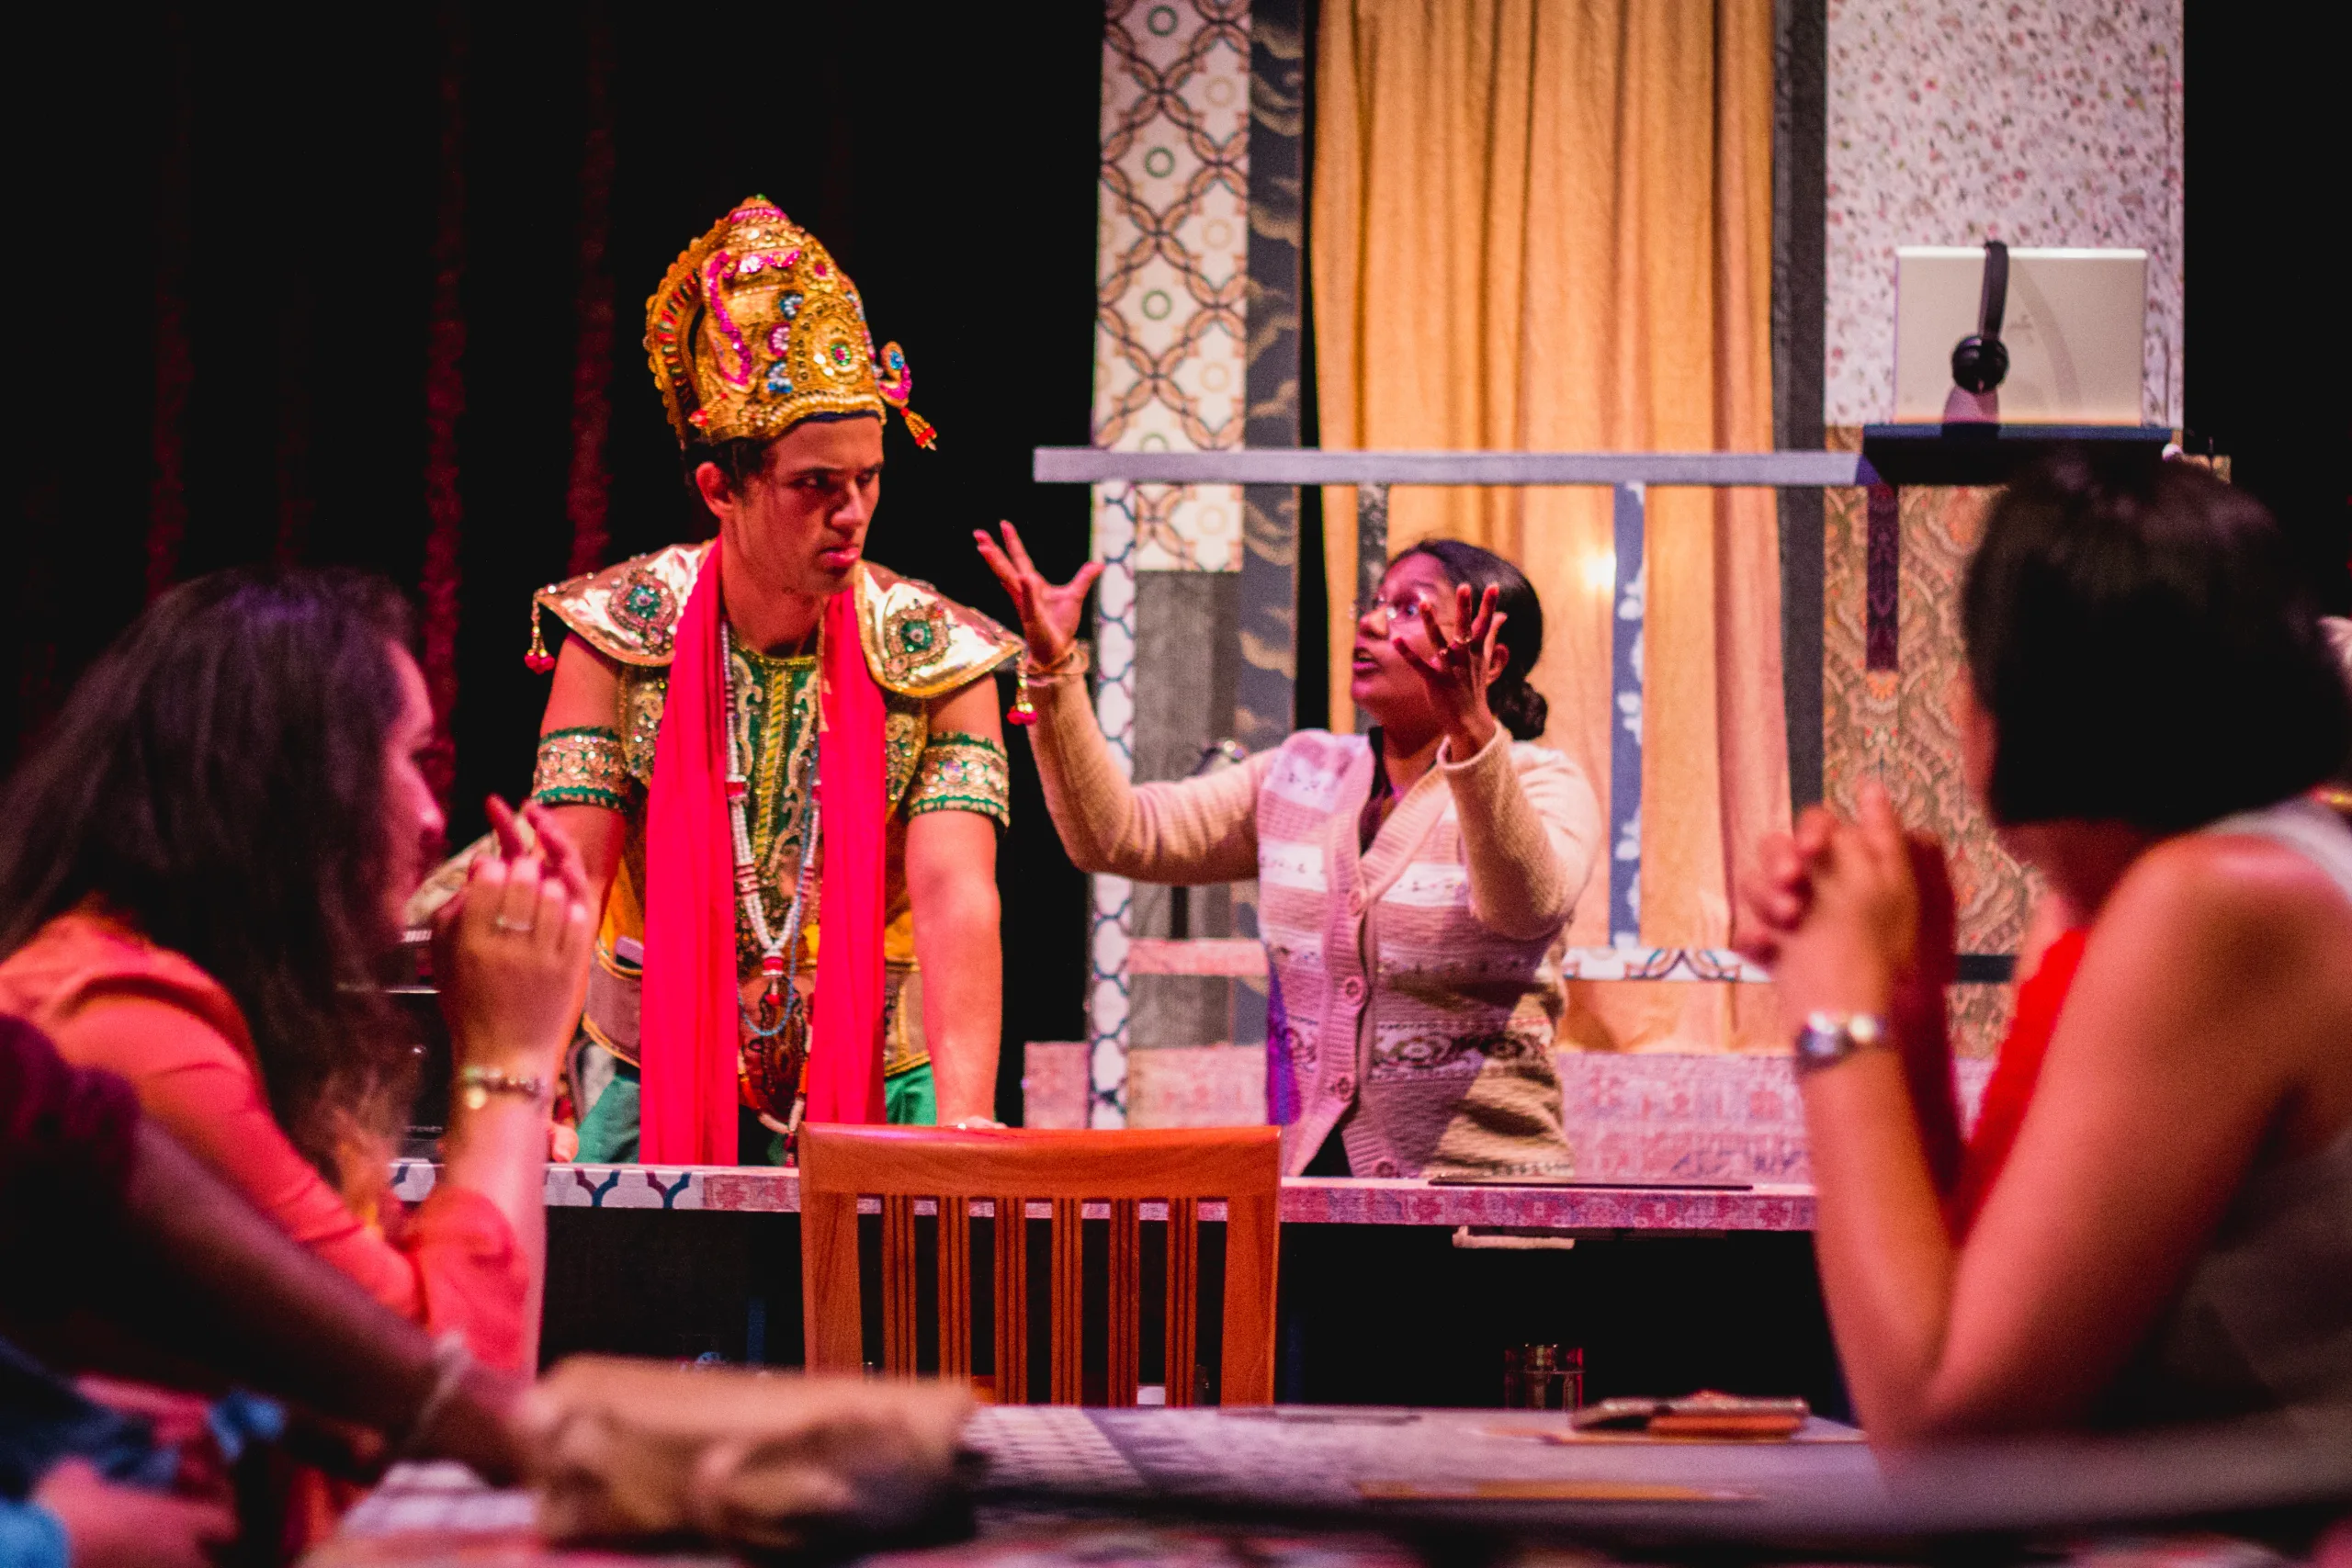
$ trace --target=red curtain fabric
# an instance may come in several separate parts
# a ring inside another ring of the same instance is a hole
[[[439,184],[432,249],[433,278],[425,374],[425,498],[429,521],[422,574],[422,664],[435,718],[427,775],[446,810],[455,776],[455,748],[450,721],[458,698],[457,646],[463,501],[459,483],[458,431],[465,406],[463,366],[467,332],[462,296],[465,254],[464,73],[468,25],[461,8],[451,3],[441,10],[441,68],[438,86]]]
[[[609,479],[605,450],[610,419],[609,383],[612,370],[615,291],[607,265],[615,161],[611,94],[615,43],[609,17],[600,6],[587,16],[587,54],[584,81],[585,125],[581,169],[571,459],[565,509],[572,535],[567,573],[578,576],[607,564]]]

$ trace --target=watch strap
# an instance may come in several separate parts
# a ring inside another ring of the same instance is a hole
[[[1808,1016],[1793,1044],[1795,1068],[1800,1077],[1828,1067],[1867,1050],[1891,1048],[1894,1042],[1887,1021],[1873,1014],[1816,1011]]]

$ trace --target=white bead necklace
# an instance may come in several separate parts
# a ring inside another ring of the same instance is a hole
[[[733,844],[736,893],[752,935],[761,951],[761,969],[766,982],[763,1012],[772,1011],[774,1023],[764,1028],[745,1010],[743,1023],[752,1034],[763,1040],[784,1031],[801,1005],[795,987],[802,912],[820,830],[820,801],[819,771],[812,764],[808,813],[791,905],[783,927],[773,931],[768,925],[748,823],[750,786],[738,715],[731,628],[722,624],[722,655],[726,675],[728,769],[725,780]]]

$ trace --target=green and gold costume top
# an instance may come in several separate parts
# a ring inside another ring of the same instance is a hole
[[[646,804],[666,689],[673,627],[709,546],[674,547],[540,591],[533,611],[548,609],[620,667],[616,724],[552,731],[541,738],[533,796],[547,806],[596,806],[622,813],[629,829],[599,934],[598,967],[583,1027],[624,1061],[637,1061],[635,984],[641,967]],[[906,1072],[926,1061],[904,860],[907,822],[932,810],[970,810],[1009,826],[1009,777],[1004,750],[987,737],[930,728],[931,703],[985,675],[1019,652],[1019,641],[994,622],[916,582],[865,562],[855,577],[862,645],[885,700],[886,785],[890,802],[886,854],[886,1074]],[[809,785],[818,755],[819,674],[815,653],[775,657],[736,645],[729,685],[749,786],[745,818],[764,908],[778,919],[790,906],[808,817]],[[820,878],[812,878],[800,936],[800,984],[813,985],[820,922]],[[736,911],[739,973],[750,994],[762,986],[759,948],[740,904]]]

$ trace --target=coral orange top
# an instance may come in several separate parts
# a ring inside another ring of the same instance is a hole
[[[1967,1237],[2015,1145],[2062,1009],[2084,953],[2088,928],[2068,929],[2050,942],[2032,974],[2018,985],[2011,1025],[2002,1043],[1995,1068],[1985,1087],[1979,1114],[1963,1151],[1959,1174],[1946,1202],[1947,1225],[1956,1241]]]
[[[93,911],[76,909],[52,920],[0,966],[0,1011],[23,1016],[51,1036],[69,1063],[115,1072],[133,1084],[145,1112],[238,1189],[295,1240],[360,1283],[381,1303],[435,1335],[458,1332],[479,1360],[522,1371],[527,1269],[508,1221],[485,1196],[442,1182],[413,1213],[385,1190],[376,1216],[358,1214],[294,1145],[270,1112],[245,1021],[226,991],[189,960]]]

